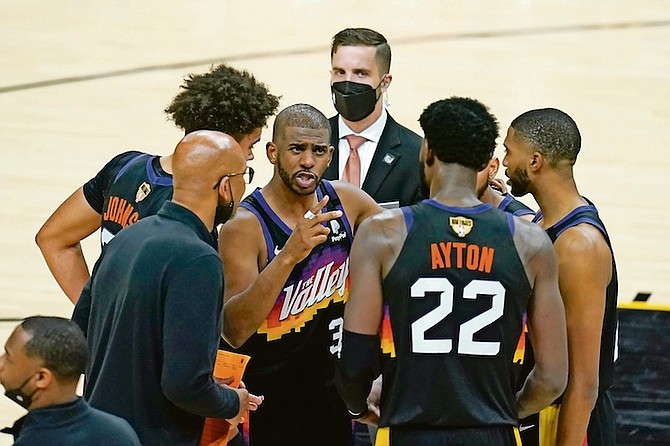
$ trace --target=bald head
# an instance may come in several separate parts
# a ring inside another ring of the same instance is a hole
[[[185,136],[178,144],[174,152],[172,160],[174,191],[175,198],[179,199],[179,195],[184,191],[192,193],[205,194],[210,193],[215,184],[225,175],[244,171],[246,164],[245,156],[240,146],[233,137],[218,131],[201,130],[193,132]]]

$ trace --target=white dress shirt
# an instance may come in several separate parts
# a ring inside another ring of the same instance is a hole
[[[356,133],[347,126],[341,115],[338,118],[339,143],[337,149],[339,154],[338,167],[338,178],[341,179],[343,174],[344,169],[350,153],[350,148],[345,136],[353,134],[364,137],[368,140],[358,148],[358,152],[361,164],[360,169],[360,184],[362,186],[366,177],[387,120],[388,115],[385,109],[382,109],[381,115],[377,121],[360,133]]]

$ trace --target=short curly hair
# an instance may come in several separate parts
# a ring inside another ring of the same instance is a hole
[[[455,163],[479,171],[491,160],[496,146],[496,140],[499,135],[499,127],[496,117],[491,114],[486,106],[474,99],[458,97],[452,97],[431,104],[424,110],[419,119],[422,128],[429,148],[439,160],[445,163]]]
[[[23,349],[26,356],[40,359],[47,368],[62,382],[77,382],[80,376],[84,372],[89,356],[88,348],[84,335],[78,326],[70,320],[58,317],[42,316],[34,316],[24,319],[21,326],[25,332],[31,335],[31,339],[24,345]]]
[[[562,111],[554,108],[545,108],[528,111],[520,115],[512,121],[511,126],[515,131],[514,135],[515,139],[528,145],[542,154],[553,168],[563,161],[574,166],[581,147],[581,136],[576,123],[569,115]]]
[[[165,111],[178,127],[187,134],[197,130],[218,130],[229,134],[236,139],[266,125],[268,118],[276,112],[280,97],[271,94],[265,84],[256,80],[247,70],[238,70],[221,63],[204,74],[191,74],[186,78],[181,91],[172,101]]]

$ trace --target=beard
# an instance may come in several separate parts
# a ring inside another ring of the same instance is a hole
[[[489,184],[487,180],[480,188],[476,190],[477,197],[481,200],[483,196],[487,190],[489,186]]]
[[[305,196],[313,193],[320,183],[322,179],[322,176],[317,176],[314,186],[308,189],[298,187],[294,182],[290,174],[284,169],[282,165],[279,157],[278,156],[276,163],[277,168],[279,176],[287,187],[296,194]],[[309,171],[310,174],[314,175],[315,172]]]
[[[516,168],[512,173],[512,175],[508,175],[509,179],[509,183],[511,187],[511,193],[515,196],[520,197],[527,194],[529,192],[529,188],[530,182],[528,174],[526,170],[521,168]]]

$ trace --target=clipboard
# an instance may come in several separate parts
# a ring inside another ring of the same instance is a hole
[[[229,385],[236,388],[239,386],[250,356],[223,350],[218,350],[213,373],[213,377],[220,378],[233,377],[233,381]],[[225,446],[228,442],[228,436],[230,425],[225,419],[209,417],[205,419],[203,431],[199,446]]]

